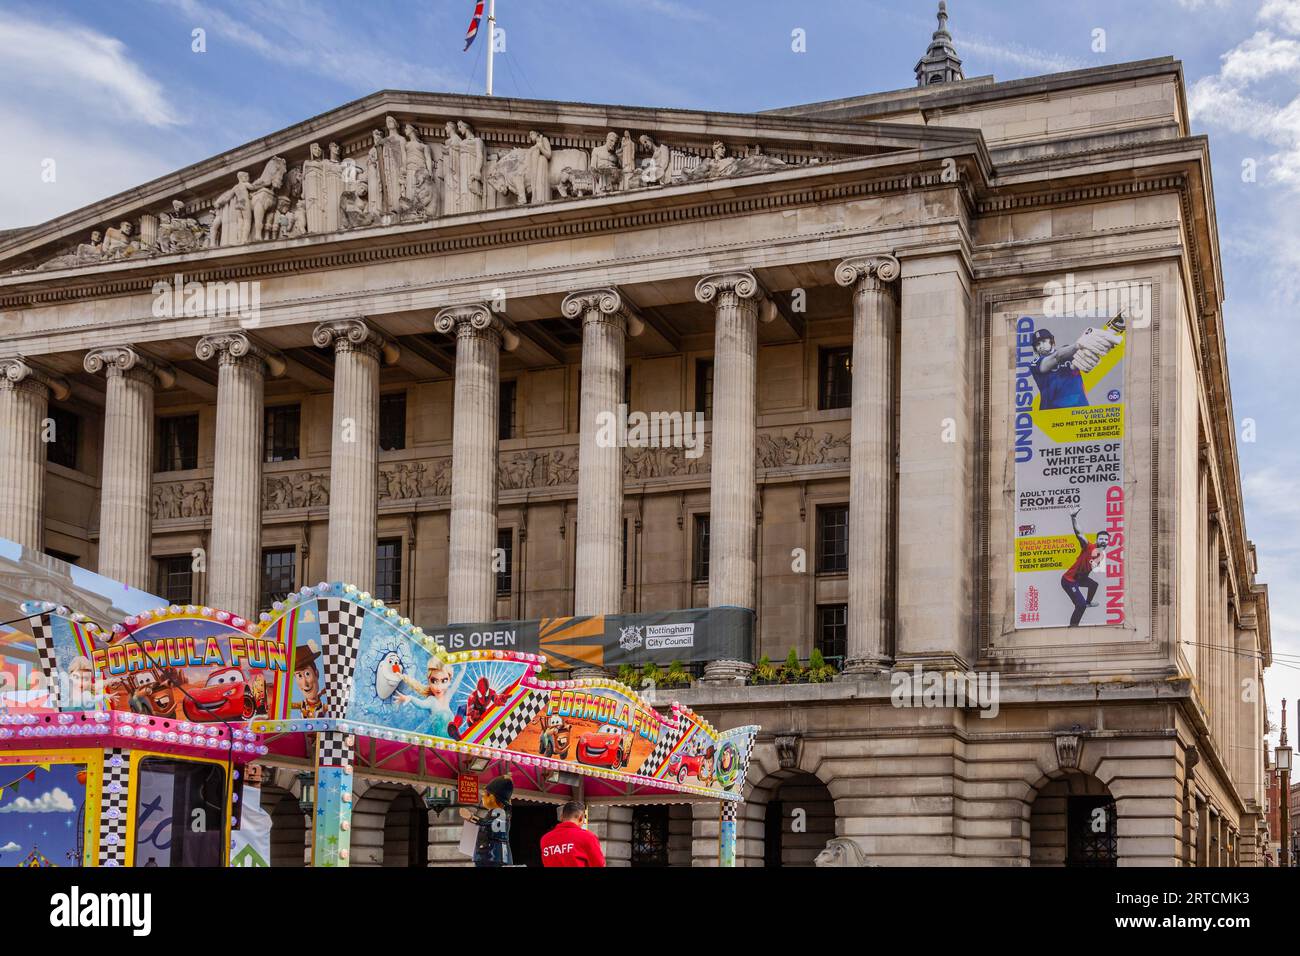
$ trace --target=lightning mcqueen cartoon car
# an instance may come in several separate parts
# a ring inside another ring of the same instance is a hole
[[[713,780],[713,769],[715,749],[711,746],[702,752],[679,754],[673,757],[668,766],[668,775],[676,778],[679,784],[684,783],[687,776],[692,775],[707,786]]]
[[[610,724],[604,724],[599,727],[597,731],[584,733],[578,739],[575,753],[578,761],[583,764],[597,766],[607,766],[617,770],[625,766],[631,758],[633,740],[631,732],[622,731]]]
[[[183,706],[188,719],[195,722],[207,722],[229,720],[250,720],[257,710],[255,697],[246,682],[243,672],[238,667],[226,667],[213,672],[202,687],[188,687]]]

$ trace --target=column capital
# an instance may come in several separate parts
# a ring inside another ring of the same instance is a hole
[[[625,322],[627,334],[634,337],[642,333],[644,324],[636,307],[625,299],[618,287],[611,286],[571,292],[562,300],[561,311],[566,318],[582,318],[584,325],[589,321],[615,321],[622,318]]]
[[[755,275],[746,269],[738,271],[713,273],[702,277],[697,283],[694,294],[700,303],[711,303],[720,294],[730,293],[743,300],[767,298],[765,291]]]
[[[394,364],[400,356],[398,345],[361,317],[321,322],[315,327],[312,334],[313,343],[320,348],[334,347],[335,352],[359,350],[369,352],[377,357],[382,356],[385,364]]]
[[[105,370],[106,375],[122,374],[137,377],[151,385],[169,388],[175,383],[175,370],[170,364],[143,354],[133,346],[105,346],[90,351],[84,357],[83,366],[88,373],[95,374]]]
[[[254,342],[245,332],[230,332],[215,333],[201,337],[196,344],[196,356],[201,360],[210,360],[215,357],[223,364],[236,364],[241,361],[250,362],[259,362],[274,378],[282,375],[285,370],[285,363],[282,355],[278,351]]]
[[[856,287],[856,290],[869,291],[880,291],[900,277],[901,267],[899,260],[891,255],[881,254],[846,258],[835,267],[835,279],[838,284],[845,287]]]
[[[434,324],[438,332],[454,335],[458,338],[481,336],[495,338],[507,352],[512,351],[518,346],[519,339],[505,318],[494,312],[486,302],[475,302],[444,307],[435,315]]]
[[[66,379],[61,376],[46,371],[30,363],[24,356],[15,356],[0,359],[0,389],[33,389],[46,388],[58,401],[66,400],[70,394],[70,387]]]

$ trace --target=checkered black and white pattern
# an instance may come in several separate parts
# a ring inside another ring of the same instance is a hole
[[[528,725],[546,705],[549,699],[549,693],[544,691],[529,690],[497,725],[482,743],[487,747],[506,748]]]
[[[654,748],[637,772],[642,775],[653,776],[667,758],[682,736],[682,727],[673,728],[663,728]]]
[[[59,683],[56,678],[57,672],[54,644],[53,625],[49,614],[42,614],[28,619],[28,623],[31,628],[40,668],[50,692],[52,705],[58,707],[58,699]]]
[[[364,621],[364,610],[349,600],[338,598],[322,598],[318,602],[324,676],[325,718],[344,719]]]
[[[129,808],[130,751],[120,748],[107,748],[103,752],[102,796],[98,840],[98,866],[125,866],[127,852],[126,839]]]
[[[317,762],[320,767],[346,767],[352,763],[353,755],[353,747],[347,742],[349,736],[339,731],[330,731],[317,734]]]
[[[734,823],[737,818],[737,810],[740,801],[732,800],[725,800],[721,803],[720,816],[721,823]]]

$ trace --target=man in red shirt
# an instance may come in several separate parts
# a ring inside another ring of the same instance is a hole
[[[543,837],[540,843],[543,867],[605,867],[606,863],[598,839],[585,828],[586,808],[581,802],[569,801],[561,807],[559,824]]]

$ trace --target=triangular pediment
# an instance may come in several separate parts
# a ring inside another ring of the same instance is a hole
[[[895,124],[854,124],[801,117],[652,109],[385,90],[44,224],[0,235],[0,275],[42,276],[72,270],[79,273],[110,265],[254,247],[261,243],[324,239],[361,230],[413,224],[436,226],[460,217],[526,206],[541,215],[563,202],[605,197],[636,200],[666,189],[711,187],[757,176],[797,177],[836,164],[936,148],[979,147],[979,132]]]

